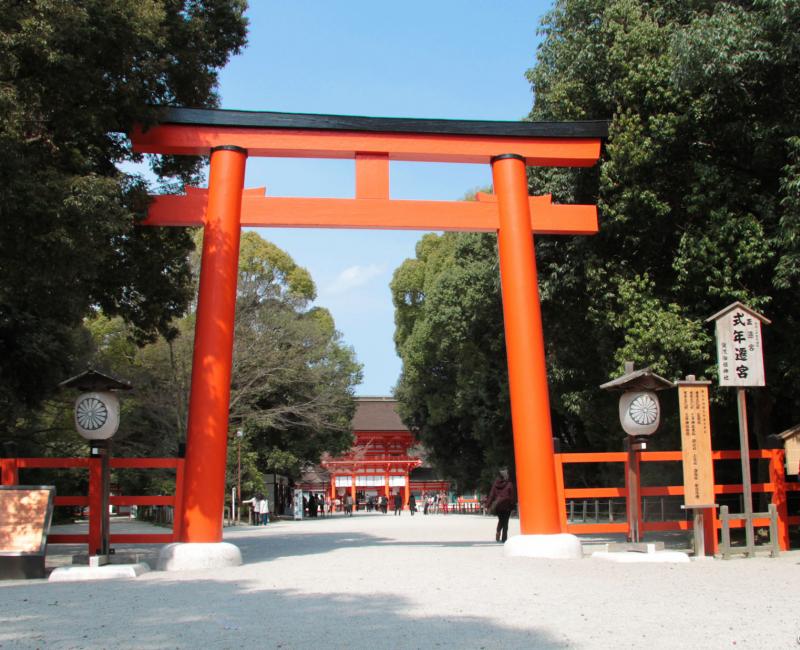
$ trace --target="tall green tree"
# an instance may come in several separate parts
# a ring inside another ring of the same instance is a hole
[[[749,2],[615,2],[560,1],[545,19],[538,65],[528,72],[536,97],[531,119],[611,118],[610,136],[597,173],[533,172],[532,186],[551,190],[559,200],[598,201],[601,219],[598,237],[542,239],[537,245],[553,369],[552,391],[559,410],[573,422],[579,445],[611,443],[611,431],[594,414],[605,414],[599,394],[586,390],[620,371],[625,359],[649,366],[671,378],[691,372],[716,377],[713,333],[703,319],[736,299],[770,315],[775,324],[765,329],[768,388],[751,390],[754,428],[759,442],[800,419],[794,396],[800,388],[795,367],[800,356],[794,333],[797,316],[797,135],[800,119],[795,87],[800,81],[800,6],[769,0]],[[735,429],[729,391],[715,391],[715,445],[735,447]],[[662,438],[667,446],[677,446],[674,426]]]
[[[495,236],[486,234],[446,233],[442,235],[427,235],[417,244],[416,259],[406,261],[395,271],[391,286],[396,313],[395,343],[403,363],[403,371],[396,390],[402,416],[428,450],[430,461],[456,482],[460,490],[474,488],[478,480],[489,481],[496,466],[513,464],[507,379]]]
[[[797,325],[800,169],[797,133],[800,121],[796,88],[800,86],[800,4],[772,0],[742,2],[651,0],[559,0],[543,20],[536,65],[527,73],[534,90],[533,120],[610,119],[610,135],[599,166],[587,170],[535,169],[529,174],[532,194],[551,192],[558,203],[598,203],[601,231],[594,237],[537,237],[536,246],[555,431],[572,449],[617,450],[621,442],[615,401],[596,387],[621,372],[626,359],[671,378],[691,374],[716,377],[713,332],[703,319],[737,299],[774,319],[765,330],[767,389],[751,389],[753,426],[759,442],[800,420]],[[418,278],[419,293],[407,310],[401,304],[409,297],[396,292],[398,346],[405,365],[398,391],[408,417],[436,438],[448,433],[430,427],[421,382],[438,372],[447,358],[414,342],[413,330],[439,337],[458,330],[458,321],[434,329],[430,301],[438,299],[440,288],[425,280]],[[728,390],[714,391],[714,443],[717,448],[735,447],[735,413]],[[487,462],[509,446],[510,430],[499,428],[495,439],[471,437]],[[494,251],[486,248],[481,277],[462,279],[488,291],[497,272]],[[444,395],[439,406],[454,421],[473,417],[472,408]],[[677,426],[668,421],[654,443],[672,449],[678,445]],[[474,362],[470,359],[452,359],[453,395],[469,380],[457,372]],[[417,259],[401,266],[394,279],[411,277],[415,267],[427,267],[418,249]],[[467,308],[471,291],[466,283],[451,293],[456,305]],[[477,372],[471,379],[487,387],[500,384]],[[502,342],[502,329],[492,329],[492,342]],[[499,413],[507,409],[504,396],[493,406]],[[468,242],[474,235],[455,235],[455,240]],[[496,322],[499,310],[496,292],[493,307]],[[453,268],[464,262],[454,257]]]
[[[354,410],[353,389],[362,377],[352,349],[342,344],[330,313],[323,308],[310,306],[317,290],[307,270],[297,265],[287,253],[252,231],[242,233],[230,400],[230,429],[244,429],[243,449],[251,479],[255,471],[276,471],[295,476],[304,462],[318,462],[322,453],[343,453],[352,443],[350,424]],[[131,327],[118,318],[94,317],[88,324],[96,346],[95,362],[132,382],[136,390],[124,398],[125,410],[116,447],[120,455],[173,456],[186,437],[195,319],[193,312],[171,324],[177,334],[140,347],[131,340]],[[196,250],[202,249],[201,232],[196,233]],[[198,255],[194,255],[190,267],[199,271]]]
[[[138,340],[150,340],[158,333],[172,336],[171,321],[183,313],[189,299],[188,234],[180,229],[135,228],[135,222],[147,211],[147,186],[140,178],[119,172],[118,164],[136,159],[124,134],[135,124],[149,125],[158,117],[158,105],[216,106],[217,71],[246,43],[245,0],[35,0],[20,2],[5,0],[0,5],[0,182],[0,428],[7,430],[54,390],[81,357],[81,320],[94,308],[125,318]],[[160,158],[153,160],[154,171],[168,184],[198,179],[200,160]]]

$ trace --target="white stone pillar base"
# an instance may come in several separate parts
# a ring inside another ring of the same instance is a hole
[[[160,550],[157,568],[161,571],[176,571],[221,568],[239,566],[243,563],[241,553],[238,547],[230,543],[220,542],[218,543],[172,543],[165,546]]]
[[[557,559],[582,559],[582,548],[579,538],[571,534],[551,534],[549,535],[519,535],[509,538],[504,546],[504,553],[506,557],[527,557]]]

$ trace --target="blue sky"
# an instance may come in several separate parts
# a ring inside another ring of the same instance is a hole
[[[251,0],[249,46],[220,73],[221,108],[330,114],[457,119],[519,120],[529,112],[533,97],[523,73],[534,65],[539,21],[551,1],[406,0],[400,3],[354,0],[309,0],[302,2]],[[393,272],[406,258],[412,257],[421,232],[390,231],[258,229],[259,233],[288,252],[297,263],[309,269],[318,287],[317,303],[330,309],[346,343],[352,346],[364,368],[364,381],[355,391],[360,395],[389,395],[402,369],[393,345],[393,309],[388,286]],[[354,193],[353,161],[303,160],[252,158],[248,160],[246,186],[265,186],[271,196],[353,197]],[[391,163],[391,198],[457,200],[473,188],[491,184],[489,166],[406,163]]]

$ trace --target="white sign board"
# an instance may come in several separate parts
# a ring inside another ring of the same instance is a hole
[[[299,520],[303,519],[304,510],[303,499],[303,491],[295,488],[293,496],[293,520]]]
[[[735,386],[740,387],[765,386],[765,380],[760,320],[747,310],[736,307],[716,318],[716,332],[718,359],[719,386]]]

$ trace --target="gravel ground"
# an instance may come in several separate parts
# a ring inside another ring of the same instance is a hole
[[[477,516],[408,516],[370,514],[293,522],[274,522],[265,528],[245,527],[226,531],[225,538],[241,548],[245,564],[239,568],[177,573],[150,572],[136,579],[88,583],[0,582],[0,648],[642,648],[800,648],[800,552],[783,553],[780,558],[710,560],[681,564],[614,564],[592,559],[562,561],[504,557],[501,545],[494,542],[494,519]],[[512,520],[511,535],[518,532],[518,521]]]

